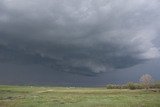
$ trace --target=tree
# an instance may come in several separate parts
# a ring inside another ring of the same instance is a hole
[[[148,74],[145,74],[141,76],[140,81],[143,85],[145,89],[149,89],[151,85],[153,82],[152,76]]]

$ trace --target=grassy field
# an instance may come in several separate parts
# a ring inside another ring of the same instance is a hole
[[[22,86],[0,86],[0,107],[160,107],[160,92],[141,90],[137,90],[117,89],[95,88],[76,88],[56,87],[42,87]]]

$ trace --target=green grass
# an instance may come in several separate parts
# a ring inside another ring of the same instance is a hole
[[[0,86],[0,107],[160,107],[160,92],[149,91],[143,90],[136,90],[120,89],[116,89],[96,88],[77,88],[57,87],[42,87],[22,86]]]

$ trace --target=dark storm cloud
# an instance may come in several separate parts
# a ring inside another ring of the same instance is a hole
[[[145,0],[115,0],[117,1],[109,0],[66,0],[2,0],[0,2],[0,44],[1,58],[4,61],[20,63],[35,63],[50,67],[57,71],[62,71],[83,74],[97,73],[107,71],[113,69],[117,69],[129,67],[143,62],[150,59],[157,58],[160,56],[159,49],[153,42],[155,39],[159,39],[159,31],[160,25],[159,21],[160,17],[160,2],[156,0],[149,1]]]

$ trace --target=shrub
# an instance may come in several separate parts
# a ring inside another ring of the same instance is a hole
[[[106,86],[108,90],[109,89],[113,89],[113,85],[111,84],[110,84]]]
[[[120,85],[116,85],[110,84],[106,86],[108,90],[109,89],[121,89],[121,86]]]
[[[136,87],[134,83],[130,82],[127,84],[128,89],[134,90],[135,88],[136,90]]]
[[[133,90],[138,89],[146,89],[146,86],[145,85],[141,83],[137,83],[129,82],[129,83],[121,85],[109,84],[105,87],[108,89],[129,89]],[[160,89],[160,82],[156,82],[158,83],[151,84],[148,88],[149,88],[156,89],[154,88]]]
[[[154,87],[160,89],[160,83],[155,83],[154,85],[156,86]]]
[[[153,84],[149,87],[151,88],[155,88],[160,89],[160,82],[157,82]]]

